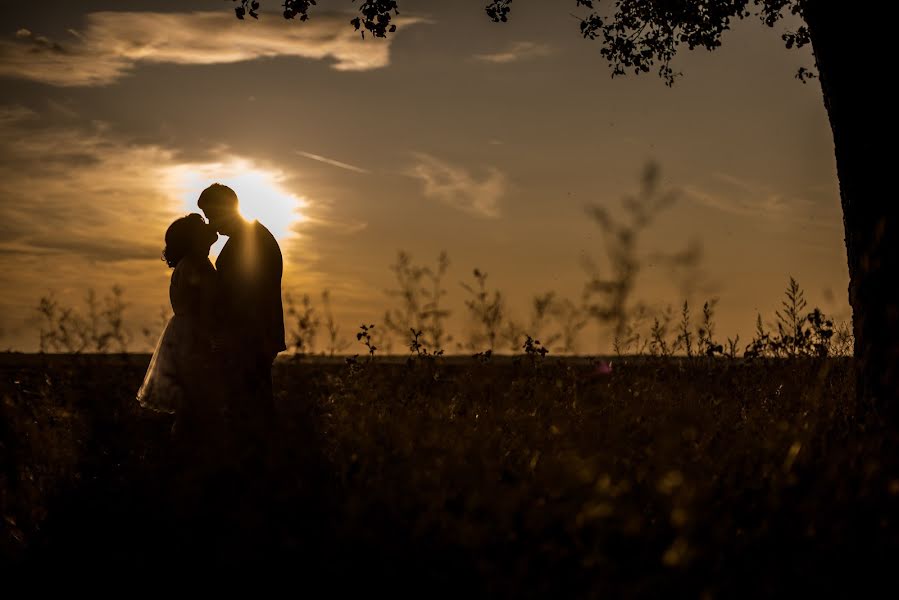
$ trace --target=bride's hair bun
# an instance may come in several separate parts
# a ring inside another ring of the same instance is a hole
[[[191,250],[196,244],[197,239],[202,235],[207,226],[202,216],[195,212],[174,221],[166,231],[165,240],[166,245],[161,258],[173,269]]]

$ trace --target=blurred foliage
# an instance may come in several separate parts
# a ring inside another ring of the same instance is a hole
[[[37,310],[39,322],[40,352],[67,352],[72,353],[91,352],[100,353],[114,351],[125,353],[131,340],[131,334],[125,326],[124,315],[127,305],[124,301],[124,290],[117,285],[112,287],[109,294],[99,301],[93,289],[89,289],[86,296],[86,313],[82,314],[74,308],[62,305],[51,292],[39,300]]]
[[[452,336],[448,335],[446,328],[446,321],[452,313],[441,305],[448,292],[443,287],[443,281],[450,264],[446,251],[440,253],[435,268],[415,265],[407,252],[399,251],[395,264],[390,267],[395,277],[397,288],[386,291],[388,296],[395,299],[399,305],[386,311],[384,318],[384,325],[391,334],[400,336],[404,340],[408,339],[409,332],[419,331],[422,338],[420,342],[437,351],[443,350],[446,344],[452,341]]]

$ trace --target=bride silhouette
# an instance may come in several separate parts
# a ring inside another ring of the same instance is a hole
[[[173,315],[166,325],[156,345],[144,380],[137,394],[137,400],[143,406],[160,412],[177,413],[182,417],[184,412],[190,411],[199,399],[206,395],[209,380],[206,371],[213,362],[213,344],[215,324],[215,302],[218,295],[218,281],[216,272],[208,257],[210,247],[218,237],[214,229],[198,214],[190,214],[173,222],[166,232],[163,259],[173,270],[170,283],[169,294]]]

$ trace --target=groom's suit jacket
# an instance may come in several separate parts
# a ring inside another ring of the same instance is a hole
[[[221,252],[216,262],[224,311],[222,325],[240,353],[252,354],[258,357],[274,358],[277,353],[286,349],[281,292],[281,281],[283,270],[283,259],[278,243],[268,229],[255,221],[245,225],[240,231],[231,236]]]

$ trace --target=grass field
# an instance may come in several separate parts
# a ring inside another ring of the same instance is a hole
[[[264,465],[254,472],[226,469],[227,454],[185,464],[173,450],[170,417],[143,412],[132,400],[149,358],[141,355],[4,355],[0,358],[2,389],[0,504],[4,563],[25,570],[72,566],[167,573],[200,565],[278,567],[338,590],[388,588],[422,594],[573,597],[678,595],[720,597],[784,594],[791,588],[832,593],[835,585],[889,573],[899,553],[899,471],[894,437],[856,418],[849,359],[619,358],[605,374],[588,360],[539,357],[376,359],[372,362],[312,359],[278,361],[274,374],[278,419],[270,434]]]

